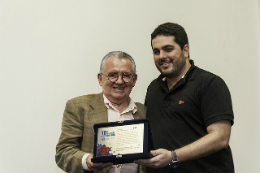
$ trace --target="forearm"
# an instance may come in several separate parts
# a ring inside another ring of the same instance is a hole
[[[67,172],[72,172],[79,171],[77,172],[83,171],[82,164],[82,159],[83,155],[87,152],[82,151],[81,148],[81,135],[79,134],[74,134],[72,133],[68,130],[66,130],[66,127],[63,127],[63,131],[61,135],[58,143],[56,147],[56,157],[55,155],[56,162],[59,167]]]
[[[230,135],[231,128],[230,123],[230,122],[225,120],[223,121],[217,122],[207,128],[208,132],[208,134],[196,141],[188,145],[181,148],[175,150],[177,155],[180,162],[197,159],[198,158],[204,157],[211,154],[216,152],[228,146]]]
[[[62,126],[62,132],[59,139],[58,143],[56,147],[56,157],[55,155],[56,162],[59,167],[67,172],[83,172],[82,164],[82,158],[85,153],[81,150],[83,131],[83,124],[79,114],[73,102],[68,101],[66,105],[63,117]]]
[[[177,155],[180,162],[184,161],[193,160],[199,158],[204,157],[213,153],[221,149],[222,149],[222,147],[218,145],[218,140],[216,140],[210,133],[202,138],[190,144],[179,149],[175,150]]]
[[[83,172],[82,162],[82,158],[85,153],[83,151],[71,148],[66,148],[68,149],[63,149],[59,151],[57,151],[55,158],[57,165],[63,170],[70,173],[71,172]]]

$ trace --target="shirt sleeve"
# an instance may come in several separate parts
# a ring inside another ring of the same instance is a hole
[[[201,110],[205,125],[208,126],[211,124],[221,120],[230,120],[232,126],[234,117],[233,114],[231,96],[227,86],[223,80],[219,77],[215,76],[207,82],[202,90],[201,99]]]
[[[83,155],[82,160],[82,166],[84,170],[89,171],[90,171],[90,170],[87,165],[86,162],[87,157],[91,154],[89,153],[85,153],[87,154]]]

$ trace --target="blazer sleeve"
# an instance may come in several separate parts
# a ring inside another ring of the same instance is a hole
[[[83,173],[84,171],[82,167],[82,158],[85,153],[86,152],[81,151],[81,147],[83,131],[84,130],[83,119],[79,114],[74,102],[72,101],[68,101],[66,105],[63,117],[62,124],[62,132],[59,139],[58,143],[56,147],[56,152],[55,159],[57,164],[60,168],[66,172],[71,173]]]

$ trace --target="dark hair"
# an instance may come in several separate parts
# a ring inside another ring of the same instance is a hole
[[[151,44],[152,46],[152,41],[155,37],[159,35],[168,36],[173,36],[175,37],[174,41],[179,45],[182,50],[183,50],[185,44],[189,44],[188,41],[188,37],[186,32],[184,28],[178,24],[176,23],[172,23],[168,22],[160,25],[155,29],[151,35]]]

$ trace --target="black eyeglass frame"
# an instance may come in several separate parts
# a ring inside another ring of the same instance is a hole
[[[126,78],[126,74],[129,75],[129,73],[122,73],[121,76],[122,76],[122,80],[126,83],[130,82],[134,77],[136,75],[132,74],[129,76],[131,76],[129,80],[130,81],[125,81],[124,75]],[[112,79],[112,82],[109,75],[110,74],[106,75],[102,73],[101,74],[101,75],[106,76],[110,82],[115,83],[118,79],[120,75],[116,73],[111,73],[113,74],[117,74],[116,80],[114,82]]]

